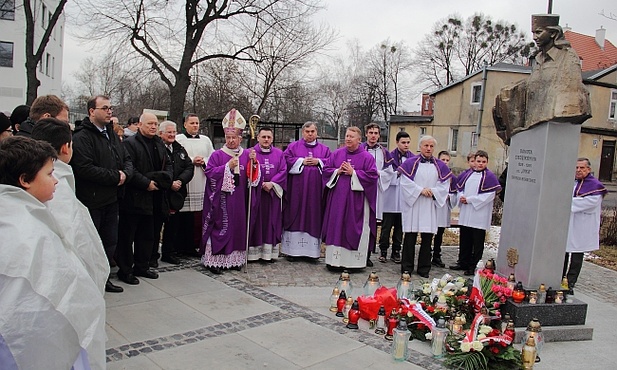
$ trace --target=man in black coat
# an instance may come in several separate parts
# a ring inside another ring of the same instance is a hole
[[[159,135],[165,145],[168,155],[170,156],[173,168],[173,181],[171,187],[167,192],[167,196],[169,207],[169,215],[168,219],[164,221],[165,225],[163,233],[163,240],[161,250],[162,254],[161,261],[179,265],[180,261],[177,256],[178,252],[178,244],[177,235],[180,221],[178,211],[183,207],[184,201],[187,195],[187,185],[193,177],[195,167],[185,148],[175,140],[177,129],[177,125],[171,121],[164,121],[159,126]],[[158,265],[158,239],[155,238],[152,255],[150,261],[150,265]],[[155,224],[154,235],[159,235],[163,224],[163,220]]]
[[[158,273],[149,268],[149,264],[154,240],[158,240],[158,236],[154,236],[154,226],[158,219],[165,218],[169,211],[164,192],[172,186],[172,165],[162,141],[156,134],[158,129],[158,121],[156,115],[149,113],[143,113],[140,118],[139,129],[137,134],[125,140],[123,144],[133,161],[134,173],[127,186],[125,195],[120,205],[120,215],[119,238],[116,261],[119,267],[118,276],[122,281],[132,285],[139,284],[138,276],[154,279],[158,279]]]
[[[113,108],[108,97],[104,96],[97,96],[90,99],[87,103],[87,107],[89,116],[84,118],[81,125],[75,129],[73,136],[73,154],[70,164],[72,166],[75,177],[76,196],[88,209],[94,224],[102,241],[109,263],[113,266],[113,259],[118,241],[118,228],[119,200],[122,196],[125,182],[133,175],[133,165],[130,157],[121,144],[110,122]],[[122,292],[123,288],[113,284],[108,280],[105,288],[107,292]]]

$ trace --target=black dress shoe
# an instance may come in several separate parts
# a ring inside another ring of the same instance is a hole
[[[242,266],[233,266],[228,269],[232,270],[240,271],[242,270]]]
[[[118,278],[122,281],[130,285],[135,285],[139,284],[139,281],[132,273],[124,274],[120,272],[118,272]]]
[[[108,279],[106,283],[105,290],[106,292],[117,293],[123,292],[124,290],[122,287],[115,285],[109,280]]]
[[[418,275],[424,278],[429,278],[429,273],[419,272],[418,271]]]
[[[445,266],[441,259],[433,259],[432,261],[432,265],[437,267],[444,268]]]
[[[451,270],[467,270],[466,268],[458,264],[455,265],[451,266],[449,266],[450,271]]]
[[[179,252],[179,254],[189,257],[201,257],[201,255],[198,251],[194,250],[189,250],[185,251]]]
[[[154,260],[149,262],[149,267],[154,268],[158,268],[159,266],[158,260]]]
[[[163,256],[161,259],[162,262],[166,262],[171,264],[178,265],[182,263],[180,259],[178,257],[171,255],[169,256]]]
[[[368,267],[372,267],[374,266],[373,262],[369,259],[367,259],[367,261],[366,266]]]
[[[211,266],[210,267],[209,265],[208,270],[214,274],[218,275],[222,274],[222,269],[217,267]]]
[[[159,278],[159,274],[156,272],[150,269],[143,271],[135,271],[134,275],[144,277],[150,279],[157,279]]]
[[[473,276],[475,275],[475,271],[473,270],[466,270],[464,273],[465,276]]]

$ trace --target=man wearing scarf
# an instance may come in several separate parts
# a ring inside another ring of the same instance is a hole
[[[455,269],[465,270],[464,274],[468,276],[474,275],[474,269],[477,263],[482,259],[486,230],[490,228],[492,215],[494,196],[502,189],[497,178],[487,167],[488,161],[488,153],[482,150],[475,152],[475,170],[467,171],[459,176],[457,184],[459,209],[460,241],[459,263]]]
[[[601,210],[603,197],[607,194],[607,190],[602,183],[591,174],[591,165],[589,159],[585,158],[577,158],[575,180],[567,240],[566,253],[563,270],[563,276],[567,277],[570,291],[574,288],[582,267],[584,252],[589,252],[599,249],[599,234]]]
[[[421,245],[418,258],[417,274],[428,279],[431,266],[431,247],[433,236],[438,230],[437,216],[438,208],[444,206],[449,192],[452,173],[446,164],[432,155],[437,141],[432,136],[426,135],[421,137],[419,144],[420,155],[407,160],[398,168],[398,172],[401,176],[400,182],[402,218],[402,229],[405,234],[403,248],[401,267],[401,272],[412,272],[414,268],[415,248],[418,232],[421,237]]]

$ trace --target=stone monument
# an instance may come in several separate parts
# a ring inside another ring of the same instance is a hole
[[[517,280],[522,282],[526,289],[537,289],[541,283],[558,290],[560,286],[567,237],[575,167],[580,136],[580,125],[591,116],[589,94],[582,82],[580,62],[578,57],[564,38],[557,14],[532,15],[532,34],[538,50],[530,77],[513,85],[504,87],[496,98],[493,114],[498,135],[509,145],[509,163],[503,216],[497,263],[497,272],[504,276],[514,273]]]

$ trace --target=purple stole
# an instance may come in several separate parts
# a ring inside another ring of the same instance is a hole
[[[422,163],[423,156],[419,155],[414,158],[410,160],[405,161],[402,165],[400,165],[397,171],[402,175],[404,175],[413,181],[417,172],[420,163]],[[437,171],[440,183],[450,179],[453,175],[449,167],[443,162],[432,156],[430,158],[425,160],[434,165]]]
[[[488,168],[482,171],[476,171],[469,169],[460,174],[457,181],[457,191],[463,191],[467,180],[474,172],[481,172],[482,176],[478,190],[478,194],[486,193],[491,192],[498,192],[502,189],[497,178]]]
[[[573,197],[583,197],[591,195],[600,195],[604,196],[608,192],[604,185],[598,180],[590,174],[588,176],[580,180],[576,180],[577,183],[574,190]]]
[[[390,155],[392,159],[392,166],[395,171],[396,171],[401,164],[402,160],[403,157],[408,158],[412,158],[414,155],[410,152],[412,151],[408,151],[404,154],[401,153],[398,148],[395,148],[390,154]]]

